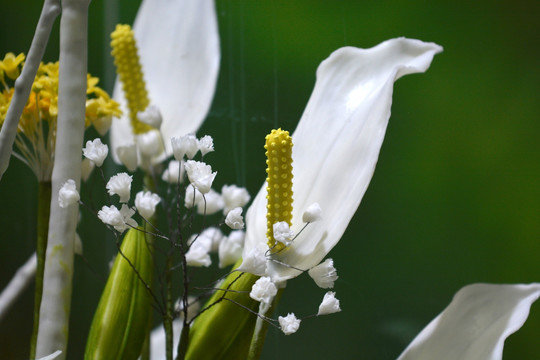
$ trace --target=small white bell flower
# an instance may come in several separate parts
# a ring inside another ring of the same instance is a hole
[[[198,141],[198,148],[203,156],[210,152],[213,152],[214,150],[213,138],[209,135],[205,135],[200,139]]]
[[[257,247],[253,247],[245,256],[244,254],[242,265],[236,270],[240,271],[250,273],[254,275],[261,276],[266,275],[267,263],[267,259],[264,251]]]
[[[83,150],[83,155],[94,163],[96,166],[101,167],[105,159],[108,154],[108,146],[102,143],[100,138],[97,138],[92,141],[87,141],[86,146]]]
[[[230,211],[227,215],[225,221],[226,225],[230,227],[230,228],[234,230],[238,230],[243,229],[244,225],[243,218],[241,214],[242,212],[242,208],[238,207]]]
[[[296,318],[295,314],[294,313],[290,313],[285,317],[279,316],[278,319],[281,329],[285,335],[289,335],[295,333],[299,328],[301,320]]]
[[[146,219],[150,219],[154,215],[156,206],[161,200],[159,196],[155,193],[139,191],[136,195],[135,201],[135,205],[140,215]]]
[[[294,233],[290,228],[287,222],[282,221],[277,223],[273,224],[273,235],[275,240],[287,246],[291,244],[290,240],[294,237]]]
[[[184,199],[184,203],[185,207],[189,209],[193,207],[193,206],[197,206],[202,200],[202,196],[201,192],[197,190],[194,186],[190,184],[186,187],[186,191]]]
[[[203,214],[210,215],[214,214],[223,209],[224,204],[221,195],[211,188],[210,191],[204,195],[204,199],[201,195],[200,201],[197,204],[197,213],[203,215]]]
[[[268,304],[270,304],[277,293],[277,288],[275,284],[271,280],[269,277],[260,277],[254,284],[249,295],[253,300]]]
[[[320,205],[317,203],[313,203],[313,204],[309,206],[303,214],[303,222],[306,223],[310,223],[318,221],[322,219],[322,211]]]
[[[159,130],[161,126],[162,120],[162,116],[157,106],[153,105],[148,105],[145,110],[137,113],[137,119],[142,122],[149,125],[154,128]]]
[[[198,144],[198,140],[193,134],[189,134],[178,138],[176,137],[171,138],[172,149],[174,156],[177,161],[181,161],[184,155],[186,155],[188,159],[192,159],[195,155],[199,149]]]
[[[76,188],[76,184],[74,180],[68,179],[62,186],[59,191],[58,196],[58,203],[61,208],[66,208],[69,206],[78,202],[80,198],[80,196]]]
[[[148,159],[152,159],[158,157],[163,151],[163,146],[160,132],[157,130],[151,130],[144,133],[137,135],[137,145],[142,157]]]
[[[126,173],[119,173],[111,177],[106,186],[109,194],[112,195],[118,194],[120,198],[120,202],[125,203],[129,200],[131,187],[132,177]]]
[[[211,265],[211,259],[209,254],[209,250],[205,244],[197,239],[189,249],[186,255],[186,261],[188,266],[199,267],[203,267],[201,266],[207,267]]]
[[[181,162],[175,160],[171,160],[168,164],[168,165],[167,169],[163,172],[162,179],[170,184],[174,184],[181,183],[183,182],[184,172],[183,161]]]
[[[137,149],[136,144],[132,144],[123,146],[116,147],[116,153],[119,159],[126,168],[131,172],[136,171],[138,163],[137,153]]]
[[[135,210],[131,209],[124,203],[119,211],[114,205],[110,207],[104,206],[98,213],[98,218],[104,223],[112,226],[121,233],[131,226],[132,227],[136,227],[137,223],[131,218],[135,212]]]
[[[203,194],[209,193],[214,179],[218,172],[212,172],[212,168],[208,165],[203,162],[188,160],[184,166],[190,182],[193,186]]]
[[[330,258],[316,266],[312,268],[308,271],[309,276],[312,277],[315,282],[319,287],[324,288],[333,288],[335,282],[338,278],[337,272],[334,266],[333,260]]]
[[[321,304],[320,304],[317,316],[331,314],[336,313],[341,311],[340,305],[340,301],[339,300],[335,298],[335,292],[327,292],[324,296],[324,297]]]
[[[218,252],[219,258],[219,267],[222,268],[233,264],[241,258],[243,247],[244,240],[245,236],[245,232],[240,230],[236,230],[231,232],[228,237],[224,237],[219,244],[219,248]]]
[[[95,166],[94,162],[88,159],[89,158],[84,158],[81,163],[81,180],[85,182],[87,181],[93,170]]]
[[[225,205],[223,211],[225,215],[231,210],[237,207],[243,207],[250,201],[250,196],[246,189],[239,187],[235,185],[223,185],[221,192]]]

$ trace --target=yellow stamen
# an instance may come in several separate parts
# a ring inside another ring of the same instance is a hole
[[[265,146],[267,159],[267,217],[267,235],[269,247],[279,251],[283,249],[285,245],[276,241],[273,235],[273,224],[280,222],[287,222],[291,227],[292,223],[292,177],[292,139],[289,135],[289,131],[279,130],[272,130],[270,134],[266,136],[266,142]]]
[[[133,31],[129,25],[121,25],[119,24],[111,35],[111,41],[112,53],[119,78],[122,83],[122,88],[124,92],[128,107],[133,131],[137,135],[153,129],[148,125],[137,120],[137,113],[145,110],[149,104],[149,100],[143,76],[141,64],[140,63]]]

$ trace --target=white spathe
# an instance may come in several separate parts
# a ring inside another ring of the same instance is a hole
[[[151,104],[158,108],[162,116],[161,130],[167,155],[172,154],[170,138],[196,132],[206,116],[213,98],[220,61],[219,38],[214,0],[143,0],[138,12],[133,28],[138,46],[138,51]],[[110,134],[113,158],[119,164],[116,149],[120,146],[130,145],[135,142],[121,86],[117,81],[112,97],[120,103],[124,112],[122,118],[113,120]]]
[[[316,201],[326,214],[324,218],[310,225],[296,238],[291,246],[274,257],[280,261],[298,268],[307,270],[318,264],[339,241],[359,205],[373,174],[390,115],[394,82],[404,75],[426,71],[435,55],[443,50],[439,45],[406,38],[399,38],[386,41],[370,49],[361,49],[349,47],[338,49],[329,58],[322,62],[317,71],[317,79],[313,92],[302,117],[293,135],[293,191],[294,195],[292,229],[297,234],[303,225],[302,220],[303,212]],[[248,254],[252,248],[266,244],[266,182],[254,200],[247,213],[246,226],[247,232],[244,255]],[[300,271],[269,261],[267,273],[274,281],[278,282],[298,276]]]
[[[531,304],[540,297],[540,284],[518,285],[473,284],[465,287],[458,291],[449,306],[425,327],[400,356],[398,360],[495,360],[502,360],[504,341],[511,334],[521,328],[528,316]]]

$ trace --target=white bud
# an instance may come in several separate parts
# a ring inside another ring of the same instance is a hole
[[[207,248],[203,243],[199,243],[197,239],[189,249],[186,255],[186,259],[187,265],[196,267],[200,267],[202,266],[207,267],[211,265],[211,259],[208,253],[209,250]]]
[[[74,180],[68,179],[62,186],[59,191],[58,196],[58,203],[61,208],[66,208],[69,206],[78,202],[80,198],[80,196],[76,188],[76,184]]]
[[[223,211],[225,215],[231,210],[237,207],[243,207],[250,201],[250,196],[246,189],[239,187],[235,185],[223,185],[221,192],[225,205]]]
[[[155,158],[160,155],[163,151],[163,149],[160,132],[157,130],[152,130],[147,132],[137,135],[137,145],[142,157],[149,159]]]
[[[228,213],[226,217],[225,222],[231,229],[238,230],[242,229],[244,226],[243,217],[241,216],[242,210],[243,209],[239,207],[232,210]]]
[[[161,126],[162,120],[162,116],[157,106],[153,105],[148,105],[145,110],[137,113],[137,119],[142,122],[149,125],[154,128],[159,130]]]
[[[334,266],[333,260],[330,258],[325,260],[325,261],[314,267],[309,270],[308,273],[313,279],[318,286],[322,288],[333,288],[335,282],[338,278],[337,272]]]
[[[172,149],[174,156],[177,161],[181,161],[185,154],[190,160],[194,157],[198,150],[198,140],[193,134],[189,134],[178,138],[176,137],[171,138]]]
[[[214,152],[214,146],[212,137],[208,135],[204,135],[201,139],[198,140],[198,148],[203,156],[210,152]]]
[[[108,146],[102,143],[100,138],[97,138],[92,141],[87,141],[86,146],[83,150],[83,155],[94,163],[96,166],[101,167],[105,159],[108,154]]]
[[[118,194],[120,198],[120,202],[124,203],[129,201],[131,187],[132,177],[126,173],[119,173],[111,177],[106,186],[109,194],[112,195]]]
[[[175,160],[171,160],[168,165],[168,168],[163,172],[162,179],[167,182],[171,184],[177,184],[178,182],[182,183],[183,181],[184,171],[183,162],[180,162]]]
[[[87,181],[95,166],[94,162],[93,162],[87,158],[84,158],[81,163],[81,179],[85,182]]]
[[[340,304],[339,300],[335,298],[335,292],[327,292],[324,296],[324,297],[321,304],[320,304],[317,316],[321,315],[325,315],[339,312],[341,311]]]
[[[135,205],[140,215],[146,219],[150,219],[154,215],[156,206],[161,200],[159,196],[155,193],[139,191],[136,195],[135,201]]]
[[[313,204],[309,206],[306,210],[303,215],[303,222],[306,223],[310,223],[318,221],[322,219],[322,211],[319,204],[317,203],[313,203]]]
[[[208,165],[203,162],[188,160],[184,166],[190,182],[193,186],[203,194],[209,193],[214,179],[218,172],[212,172],[212,168]]]
[[[236,270],[240,271],[250,273],[254,275],[261,276],[266,275],[267,264],[267,260],[263,251],[257,247],[252,247],[248,253],[244,255],[242,265]]]
[[[219,249],[218,253],[219,257],[219,267],[222,268],[233,264],[241,258],[244,242],[245,235],[244,231],[237,230],[231,232],[228,237],[223,238],[219,245]]]
[[[270,304],[277,293],[277,288],[274,284],[269,277],[260,277],[254,284],[249,295],[253,300],[265,303]]]
[[[273,224],[273,235],[275,240],[287,246],[291,244],[290,240],[294,237],[294,233],[290,228],[287,222],[282,221],[277,223]]]
[[[135,144],[131,144],[129,145],[121,146],[115,149],[118,157],[124,166],[131,172],[136,171],[138,163],[137,154],[137,149]]]
[[[295,333],[299,328],[301,320],[296,318],[295,314],[294,313],[290,313],[285,317],[279,316],[278,319],[281,329],[285,335],[289,335]]]

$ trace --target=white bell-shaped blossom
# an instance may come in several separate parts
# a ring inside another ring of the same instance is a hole
[[[195,267],[206,267],[210,266],[212,262],[209,253],[209,249],[201,242],[195,241],[186,254],[186,259],[187,265]]]
[[[334,287],[334,283],[338,278],[337,272],[334,266],[333,260],[330,258],[316,266],[312,268],[308,271],[309,276],[313,279],[318,286],[325,289]]]
[[[108,154],[108,146],[102,143],[100,138],[97,138],[91,141],[90,140],[86,142],[86,146],[83,150],[83,155],[88,159],[92,161],[97,167],[101,167],[104,161]]]
[[[294,232],[290,229],[289,223],[283,221],[273,224],[273,235],[275,240],[287,246],[291,245],[291,240],[294,236]]]
[[[309,269],[318,264],[339,241],[359,205],[373,174],[390,115],[394,82],[404,75],[426,71],[436,53],[443,51],[439,45],[403,38],[399,38],[386,41],[370,49],[346,47],[336,51],[318,67],[316,84],[302,117],[292,136],[293,148],[293,185],[294,201],[292,215],[292,229],[297,234],[304,224],[299,221],[307,207],[317,201],[326,214],[324,218],[306,227],[287,250],[273,255],[279,262],[269,262],[267,272],[276,283],[298,276],[301,272],[294,268]],[[252,248],[266,244],[266,184],[263,185],[246,214],[246,235],[244,254],[249,253]]]
[[[295,314],[294,313],[290,313],[285,317],[279,316],[278,319],[282,332],[286,335],[289,335],[295,333],[299,328],[301,320],[296,318]]]
[[[160,155],[164,158],[172,154],[170,138],[196,132],[206,116],[213,98],[220,61],[219,37],[214,0],[182,1],[163,1],[143,0],[139,8],[133,27],[138,49],[138,53],[150,102],[159,108],[163,120],[160,128],[164,141],[165,151]],[[112,97],[120,103],[123,113],[122,117],[113,121],[110,133],[111,145],[113,149],[135,142],[130,119],[122,89],[117,80]],[[119,162],[115,152],[113,152],[114,161]]]
[[[238,230],[243,229],[244,225],[243,218],[241,214],[242,212],[242,208],[238,207],[230,211],[227,215],[225,220],[225,224],[234,230]]]
[[[184,172],[183,161],[182,162],[174,160],[170,160],[172,161],[169,161],[167,169],[163,172],[162,179],[170,184],[177,184],[178,182],[182,183],[183,181]]]
[[[119,160],[128,170],[128,171],[132,172],[136,170],[138,162],[137,147],[135,143],[117,147],[116,149],[116,153]]]
[[[163,150],[163,145],[160,133],[158,130],[150,130],[150,131],[137,135],[137,146],[142,157],[146,160],[152,161],[157,158],[162,154]]]
[[[119,173],[111,177],[106,186],[109,194],[112,195],[118,194],[120,198],[120,202],[124,203],[129,201],[131,188],[132,177],[126,173]]]
[[[237,270],[240,271],[250,273],[258,276],[262,276],[266,275],[267,265],[267,259],[264,251],[257,247],[249,249],[251,250],[247,253],[243,252],[243,261],[241,265]]]
[[[223,233],[221,231],[218,227],[210,227],[206,229],[199,235],[199,237],[198,241],[202,239],[206,239],[207,240],[202,240],[207,242],[209,251],[212,252],[218,251],[219,246],[224,237]]]
[[[208,165],[203,162],[188,160],[184,166],[186,172],[189,180],[192,185],[203,194],[209,193],[214,179],[218,172],[212,172],[212,168]]]
[[[317,316],[331,314],[336,313],[341,311],[340,305],[340,301],[339,300],[335,298],[335,292],[327,292],[324,296],[324,297],[319,307],[318,311]]]
[[[146,219],[150,219],[154,215],[156,206],[161,200],[157,194],[147,191],[148,192],[141,191],[136,194],[135,203],[136,208],[140,215]]]
[[[247,189],[233,185],[224,185],[221,190],[221,194],[223,198],[225,205],[223,211],[225,215],[231,210],[237,207],[243,207],[250,201],[250,196]]]
[[[317,203],[313,203],[313,204],[309,206],[303,214],[302,217],[304,223],[312,223],[318,221],[322,219],[322,211],[320,205]]]
[[[197,205],[197,213],[203,215],[201,214],[210,215],[215,214],[223,209],[224,203],[221,195],[211,188],[210,191],[204,195],[204,197],[201,196],[199,200],[196,205]]]
[[[131,218],[134,214],[136,212],[125,204],[124,203],[119,211],[114,205],[110,207],[104,206],[98,213],[98,218],[104,223],[112,226],[121,233],[130,227],[136,227],[137,223]]]
[[[203,200],[202,196],[203,196],[201,192],[197,190],[194,186],[190,184],[186,188],[185,196],[184,199],[184,203],[185,207],[189,209],[193,207],[198,205]]]
[[[199,146],[197,138],[193,134],[189,134],[179,137],[172,137],[171,139],[172,149],[174,156],[177,161],[181,161],[185,155],[189,159],[193,159],[193,158],[199,150]]]
[[[540,297],[540,283],[525,285],[521,284],[513,285],[475,284],[466,286],[456,293],[452,301],[445,310],[434,319],[420,332],[399,357],[398,360],[451,360],[455,359],[466,360],[475,360],[480,359],[499,360],[503,358],[504,341],[510,335],[520,329],[528,317],[531,305]]]
[[[89,158],[84,158],[81,163],[81,180],[85,182],[87,181],[93,170],[95,166],[94,162],[88,159]]]
[[[76,188],[76,184],[74,180],[68,179],[62,186],[59,191],[58,196],[58,203],[61,208],[66,208],[71,205],[78,203],[80,196]]]
[[[245,236],[245,232],[240,230],[230,232],[229,236],[223,238],[220,243],[218,252],[219,258],[219,267],[222,268],[233,264],[242,257],[242,253],[244,240]]]
[[[214,150],[213,138],[209,135],[205,135],[200,139],[198,141],[198,148],[202,155],[203,156],[210,152],[213,152]]]
[[[145,110],[137,113],[137,119],[142,122],[149,125],[154,128],[159,130],[161,126],[162,122],[162,117],[158,107],[152,104],[147,106]]]
[[[273,301],[274,298],[277,293],[277,288],[275,284],[271,280],[269,277],[261,277],[253,285],[249,295],[253,300],[264,303],[269,304]]]

